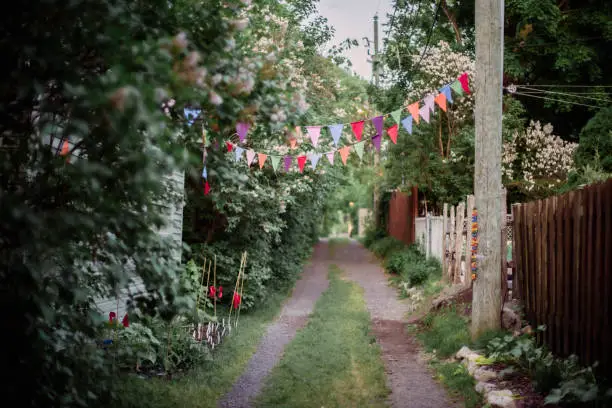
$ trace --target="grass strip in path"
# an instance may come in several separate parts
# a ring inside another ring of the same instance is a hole
[[[370,332],[370,319],[363,296],[363,290],[356,284],[342,279],[338,268],[333,265],[330,269],[330,285],[318,301],[306,327],[302,329],[287,347],[282,359],[272,372],[261,395],[257,398],[257,406],[266,408],[277,407],[307,408],[316,407],[330,408],[335,407],[386,407],[385,400],[389,392],[385,380],[384,366],[381,360],[380,350]]]
[[[172,381],[160,380],[143,380],[135,378],[129,378],[121,385],[121,389],[117,391],[123,394],[125,403],[122,407],[173,408],[209,408],[216,407],[218,399],[230,390],[234,382],[244,370],[248,362],[254,353],[268,325],[279,313],[282,303],[287,297],[287,293],[278,292],[270,295],[267,302],[251,313],[241,314],[238,328],[229,336],[225,338],[220,346],[213,352],[213,360],[187,373],[181,378]]]

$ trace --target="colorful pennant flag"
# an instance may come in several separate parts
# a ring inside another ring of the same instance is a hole
[[[339,148],[339,152],[343,163],[345,166],[350,153],[350,146],[345,146],[340,149]]]
[[[440,89],[440,92],[445,95],[446,100],[450,103],[452,104],[453,102],[451,89],[449,85],[446,85]]]
[[[372,136],[372,142],[377,150],[380,150],[381,146],[381,140],[382,138],[380,134],[375,134],[377,135]]]
[[[210,186],[207,180],[206,179],[204,186],[204,195],[208,195],[210,191]]]
[[[297,157],[297,161],[300,173],[303,173],[304,168],[306,163],[307,157],[308,156],[303,155]]]
[[[445,94],[444,93],[440,93],[435,97],[435,101],[438,106],[445,112],[447,111],[446,98]]]
[[[360,159],[360,161],[363,157],[365,142],[366,141],[362,142],[361,142],[354,145],[355,151],[358,156]]]
[[[357,140],[361,142],[362,137],[362,134],[365,121],[361,120],[362,121],[353,122],[352,121],[351,126]]]
[[[286,155],[284,159],[284,167],[286,172],[288,172],[290,168],[292,163],[293,157],[289,155]]]
[[[425,122],[429,123],[430,119],[430,110],[427,105],[424,105],[420,110],[419,112],[421,117],[425,120]]]
[[[463,73],[458,79],[461,84],[462,88],[465,93],[470,94],[469,81],[468,75],[467,73]]]
[[[296,149],[297,145],[297,139],[294,137],[293,136],[290,140],[290,146],[292,150]]]
[[[184,114],[186,121],[187,119],[188,126],[192,126],[202,110],[198,109],[184,108]]]
[[[334,162],[335,151],[333,151],[328,153],[327,152],[326,156],[330,164],[333,166]]]
[[[396,123],[395,125],[394,125],[387,129],[387,133],[394,144],[397,144],[398,126]]]
[[[271,156],[271,163],[274,171],[276,172],[278,169],[280,163],[281,157],[279,156]]]
[[[207,169],[208,168],[204,167],[202,173],[202,177],[203,179],[207,179]]]
[[[236,131],[239,137],[241,144],[245,139],[247,134],[250,128],[250,124],[245,122],[238,122],[236,125]]]
[[[391,113],[391,116],[397,124],[400,124],[401,118],[402,109],[397,109]]]
[[[456,92],[459,96],[462,96],[464,93],[462,84],[457,80],[454,81],[454,82],[450,84],[451,89]]]
[[[433,95],[432,94],[428,94],[423,100],[424,103],[432,113],[434,112],[435,108],[435,99]]]
[[[419,124],[420,119],[419,114],[419,103],[417,102],[414,103],[408,106],[408,110],[411,114],[413,119],[416,123],[417,124]]]
[[[249,149],[246,153],[246,154],[247,163],[250,167],[254,159],[256,154],[255,151]]]
[[[70,150],[70,148],[69,144],[67,140],[64,140],[62,144],[62,146],[60,154],[61,156],[65,156],[69,154]]]
[[[227,151],[230,152],[234,151],[233,150],[233,145],[230,141],[226,142]]]
[[[404,119],[403,119],[401,123],[402,125],[409,134],[412,134],[412,129],[413,117],[411,116],[409,116]]]
[[[307,126],[306,128],[312,143],[314,147],[317,147],[320,134],[321,130],[321,126]]]
[[[293,136],[298,139],[302,139],[303,137],[301,126],[296,126],[295,128],[295,132]]]
[[[383,131],[383,127],[384,117],[382,116],[378,116],[373,118],[372,117],[372,122],[376,130],[376,134],[380,136],[382,136]]]
[[[328,127],[335,145],[336,146],[338,146],[338,143],[341,137],[344,124],[335,124],[333,125],[329,125]]]
[[[266,154],[262,153],[258,153],[258,159],[259,167],[261,170],[264,166],[266,160],[268,156]]]
[[[235,160],[236,162],[240,161],[242,157],[242,153],[244,152],[244,149],[239,146],[235,146]]]
[[[322,155],[318,153],[311,153],[309,156],[309,158],[311,162],[311,166],[314,171]]]

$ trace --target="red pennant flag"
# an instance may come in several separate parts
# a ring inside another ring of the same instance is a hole
[[[209,181],[205,181],[204,190],[204,195],[208,195],[210,191],[210,186],[208,182]]]
[[[419,111],[419,104],[420,103],[416,102],[407,107],[408,111],[410,112],[412,116],[414,121],[418,124],[420,120]]]
[[[396,123],[395,125],[394,125],[387,129],[387,133],[394,144],[397,144],[398,126]]]
[[[305,165],[306,163],[307,156],[303,155],[304,156],[298,156],[297,159],[298,164],[300,173],[302,173]]]
[[[460,82],[465,93],[470,94],[469,81],[469,79],[467,73],[463,73],[458,79]]]
[[[128,326],[129,328],[129,321],[127,313],[122,320],[122,322],[123,326],[127,328]]]
[[[69,154],[70,150],[70,149],[68,141],[64,141],[62,145],[61,153],[61,156],[65,156]]]
[[[446,105],[447,100],[445,94],[443,93],[441,93],[437,95],[434,100],[442,110],[446,112],[447,110],[447,103]]]
[[[232,301],[234,309],[238,309],[239,306],[241,302],[241,297],[238,293],[234,292],[233,299],[233,301]]]
[[[232,152],[233,150],[233,145],[230,141],[226,142],[227,150],[228,152]]]
[[[361,141],[364,124],[364,120],[361,121],[353,122],[352,121],[351,126],[353,131],[358,141]]]

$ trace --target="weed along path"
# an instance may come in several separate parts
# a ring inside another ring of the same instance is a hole
[[[264,385],[266,378],[279,361],[287,344],[294,338],[298,330],[305,326],[317,300],[328,287],[327,271],[328,249],[327,244],[319,243],[315,248],[311,262],[306,267],[300,279],[296,284],[291,296],[284,305],[278,318],[268,328],[255,353],[251,358],[244,372],[234,384],[233,388],[219,401],[219,407],[228,408],[243,408],[252,407],[254,398],[259,394]]]
[[[388,280],[379,264],[368,251],[356,242],[338,246],[331,251],[332,262],[340,267],[348,278],[360,285],[364,290],[364,296],[372,321],[372,332],[381,348],[389,387],[391,391],[388,402],[393,408],[443,408],[457,406],[449,398],[443,386],[435,381],[427,367],[427,363],[419,361],[416,340],[407,334],[405,317],[409,309],[409,304],[399,299],[396,290],[388,285]]]

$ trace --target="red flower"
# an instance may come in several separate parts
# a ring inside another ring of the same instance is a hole
[[[223,295],[222,291],[223,289],[223,287],[221,286],[219,286],[217,291],[217,295],[218,299],[221,299]]]
[[[116,319],[116,313],[114,312],[110,312],[109,315],[109,323],[113,323]]]
[[[127,328],[128,326],[129,328],[129,323],[128,314],[126,314],[123,319],[122,322],[123,326]]]
[[[214,286],[210,286],[209,291],[209,297],[213,298],[215,297],[216,289]]]
[[[241,302],[241,297],[238,293],[234,292],[233,299],[233,305],[234,309],[237,309],[239,306]]]

